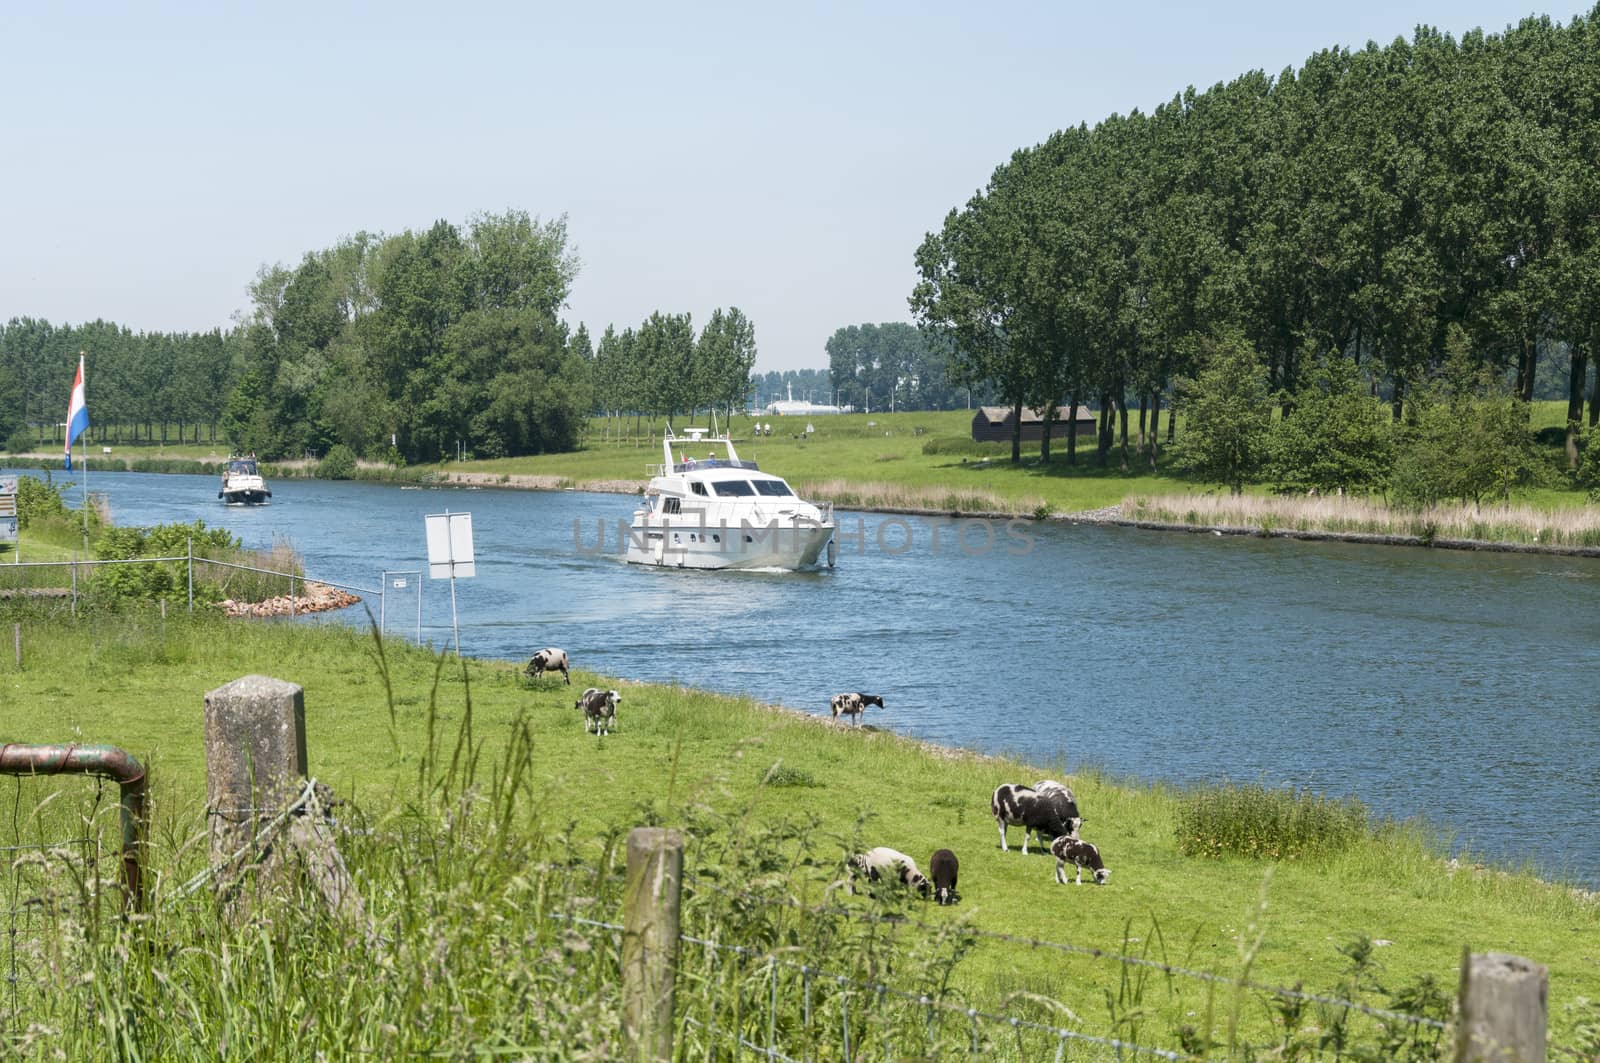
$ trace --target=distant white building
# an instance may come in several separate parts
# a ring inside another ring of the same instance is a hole
[[[792,399],[792,384],[788,390],[788,397],[770,402],[762,408],[763,412],[780,416],[801,416],[839,414],[853,412],[853,407],[824,404],[815,404],[809,401]]]

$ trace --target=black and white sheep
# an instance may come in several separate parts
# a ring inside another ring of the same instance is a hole
[[[956,890],[959,863],[955,854],[950,849],[939,849],[933,853],[930,859],[930,873],[935,899],[940,905],[955,904],[960,898]]]
[[[588,688],[575,704],[575,708],[581,708],[584,714],[586,731],[592,730],[598,735],[608,734],[615,727],[616,707],[621,698],[617,691]]]
[[[857,724],[866,707],[871,704],[881,708],[885,706],[882,696],[855,692],[835,694],[830,701],[830,707],[835,721],[841,715],[851,716]]]
[[[525,673],[529,678],[538,679],[546,671],[560,671],[567,685],[570,685],[569,663],[567,653],[561,648],[545,648],[536,652],[529,661]]]
[[[1057,837],[1049,847],[1057,862],[1055,874],[1057,884],[1066,884],[1065,867],[1070,861],[1076,868],[1075,884],[1081,884],[1082,870],[1087,867],[1092,871],[1094,884],[1103,885],[1108,881],[1111,873],[1105,866],[1097,846],[1074,836]]]
[[[847,861],[853,892],[855,879],[861,877],[872,883],[885,880],[897,882],[926,896],[929,890],[929,881],[918,869],[913,859],[905,854],[887,847],[876,847],[865,852],[853,855]]]
[[[1075,835],[1082,821],[1070,791],[1056,783],[1042,791],[1022,784],[1003,784],[994,791],[991,802],[991,811],[996,820],[1003,852],[1008,850],[1006,829],[1011,825],[1018,825],[1024,828],[1022,852],[1027,855],[1029,833],[1037,833],[1048,841],[1058,837]]]

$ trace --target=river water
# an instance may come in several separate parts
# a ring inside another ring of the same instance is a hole
[[[1225,778],[1356,796],[1387,817],[1423,816],[1462,849],[1600,885],[1600,835],[1591,822],[1600,802],[1600,561],[1359,546],[1093,527],[953,521],[842,512],[838,568],[797,574],[661,571],[620,564],[618,530],[635,501],[620,495],[278,481],[269,507],[223,507],[211,476],[91,474],[89,490],[107,497],[114,522],[130,526],[202,519],[259,548],[289,539],[311,576],[379,589],[385,570],[426,569],[425,514],[471,512],[478,575],[455,583],[461,651],[475,656],[523,661],[542,645],[564,646],[577,666],[629,678],[740,693],[826,715],[831,693],[860,689],[886,697],[867,722],[938,743],[1181,783]],[[452,644],[449,581],[393,577],[384,612],[390,633],[410,637],[419,636],[441,648]],[[365,624],[360,607],[337,616]]]

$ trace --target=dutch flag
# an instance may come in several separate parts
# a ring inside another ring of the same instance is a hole
[[[86,407],[84,383],[84,356],[80,352],[80,360],[69,402],[65,450],[65,469],[70,472],[72,467],[71,449],[74,442],[90,425]]]

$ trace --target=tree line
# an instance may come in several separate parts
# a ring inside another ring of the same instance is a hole
[[[829,358],[829,371],[837,403],[865,411],[901,409],[916,410],[950,409],[974,403],[970,387],[952,380],[949,370],[952,351],[950,337],[918,329],[907,322],[854,325],[838,329],[824,345]],[[977,387],[979,403],[988,399],[988,388],[981,381]]]
[[[92,441],[217,442],[270,459],[327,454],[337,446],[369,459],[417,462],[464,456],[484,458],[574,449],[587,416],[597,411],[673,416],[713,408],[728,411],[746,404],[756,352],[754,326],[738,308],[716,310],[697,337],[688,314],[653,313],[638,329],[607,329],[596,350],[583,324],[572,330],[560,317],[580,264],[567,245],[566,220],[541,221],[521,211],[475,214],[464,227],[441,220],[425,231],[382,236],[362,232],[304,256],[298,267],[265,266],[249,286],[250,310],[235,328],[194,334],[138,333],[104,321],[69,327],[21,317],[0,326],[0,438],[15,452],[58,441],[77,354],[86,354]]]
[[[1242,344],[1262,371],[1264,401],[1288,415],[1308,381],[1344,361],[1400,421],[1412,399],[1437,383],[1455,347],[1523,402],[1534,397],[1539,366],[1559,351],[1568,407],[1568,461],[1577,464],[1586,397],[1590,427],[1600,410],[1590,378],[1590,354],[1600,342],[1600,107],[1600,8],[1565,25],[1533,17],[1500,34],[1468,33],[1459,40],[1426,27],[1384,46],[1324,50],[1274,77],[1257,70],[1199,93],[1191,87],[1147,115],[1138,111],[1063,130],[1015,154],[915,252],[919,279],[910,301],[919,324],[952,342],[951,373],[957,381],[989,381],[1012,407],[1037,406],[1049,415],[1084,405],[1102,411],[1097,450],[1103,462],[1120,432],[1124,463],[1128,460],[1130,403],[1139,408],[1138,446],[1153,464],[1163,398],[1185,381],[1188,395],[1213,352]]]

